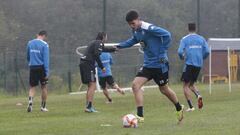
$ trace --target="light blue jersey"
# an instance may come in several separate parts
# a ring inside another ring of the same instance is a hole
[[[190,65],[198,67],[202,67],[203,65],[203,60],[207,58],[209,54],[209,48],[207,43],[205,39],[201,36],[197,34],[193,33],[182,38],[180,44],[178,51],[178,56],[179,54],[180,59],[185,60],[185,64],[188,65]]]
[[[39,39],[34,39],[30,41],[29,41],[27,45],[27,58],[30,68],[32,67],[30,66],[42,66],[40,65],[44,66],[45,71],[47,76],[49,76],[49,48],[48,44],[44,41]]]
[[[112,57],[110,53],[104,52],[102,52],[100,56],[100,59],[103,65],[106,70],[106,71],[104,74],[99,66],[98,67],[98,76],[101,77],[112,76],[111,67],[111,66],[113,63]]]
[[[132,38],[131,38],[126,41],[120,43],[117,47],[120,48],[125,48],[130,47],[140,42],[144,43],[143,52],[144,50],[144,62],[143,67],[150,68],[161,68],[163,73],[167,72],[168,71],[168,67],[166,63],[168,62],[168,58],[167,53],[168,55],[168,49],[170,45],[171,39],[171,33],[164,29],[149,23],[145,22],[142,21],[142,23],[141,28],[131,31],[134,33],[133,34]]]

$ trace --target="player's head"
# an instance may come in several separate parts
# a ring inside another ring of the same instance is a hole
[[[108,41],[107,40],[107,34],[104,32],[99,32],[97,35],[96,40],[102,40],[104,42]]]
[[[137,11],[135,10],[130,10],[126,15],[126,20],[130,27],[135,30],[139,28],[141,25],[141,23],[139,15]]]
[[[196,24],[194,23],[190,23],[189,22],[188,27],[189,32],[196,32]]]
[[[43,40],[46,40],[47,36],[47,31],[43,30],[41,31],[37,34],[37,38],[39,38]]]

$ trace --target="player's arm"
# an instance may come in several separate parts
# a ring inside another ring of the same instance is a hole
[[[46,78],[50,77],[49,76],[49,46],[48,45],[44,45],[43,54],[44,70],[45,68]]]
[[[27,49],[27,61],[30,62],[30,49],[29,44],[28,42]]]
[[[142,21],[142,23],[141,28],[147,31],[153,35],[159,37],[167,36],[167,37],[171,38],[171,35],[169,31],[168,33],[168,31],[164,29],[159,27],[152,24],[150,24],[146,22]]]
[[[95,44],[94,49],[94,55],[96,59],[95,59],[99,67],[100,67],[103,71],[104,67],[100,58],[100,57],[102,50],[102,45],[101,47],[100,43],[96,43],[98,44]]]
[[[183,60],[184,60],[184,56],[185,44],[183,40],[181,40],[180,43],[178,50],[178,54],[180,59]]]
[[[206,59],[208,56],[210,52],[209,46],[208,45],[205,39],[204,38],[203,51],[203,59]]]
[[[117,51],[117,48],[115,46],[111,47],[109,47],[103,46],[102,48],[102,52],[111,52],[109,53]]]
[[[119,45],[115,46],[120,49],[124,48],[128,48],[138,43],[138,40],[134,37],[136,36],[132,36],[131,38],[123,42],[122,41]]]
[[[110,65],[114,64],[113,63],[112,55],[110,55]]]

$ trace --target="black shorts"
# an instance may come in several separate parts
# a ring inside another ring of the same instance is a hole
[[[139,77],[143,77],[148,79],[149,80],[153,79],[157,85],[162,86],[166,85],[167,83],[168,85],[168,71],[164,73],[162,73],[162,69],[160,68],[150,68],[142,67],[141,69],[140,67],[140,71],[139,71],[136,76]]]
[[[84,84],[89,84],[91,82],[96,82],[95,71],[95,66],[90,64],[91,63],[85,62],[81,62],[79,65],[80,69],[80,73],[82,82]]]
[[[114,83],[114,78],[111,76],[107,76],[105,77],[99,77],[99,84],[103,90],[105,90],[107,85],[107,84],[112,87],[114,86],[115,82]]]
[[[201,67],[198,67],[190,65],[186,65],[185,70],[182,74],[181,80],[186,83],[187,83],[191,82],[189,83],[194,84],[194,82],[196,82],[200,71],[201,69]]]
[[[30,86],[34,87],[38,85],[40,81],[41,86],[42,85],[46,85],[48,82],[47,78],[46,80],[46,75],[45,71],[44,66],[30,66],[30,78],[29,80]]]

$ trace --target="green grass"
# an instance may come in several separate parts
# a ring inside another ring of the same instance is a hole
[[[199,110],[189,113],[185,113],[185,119],[181,125],[177,125],[174,106],[157,90],[147,90],[144,92],[145,104],[145,123],[139,125],[139,128],[133,129],[122,128],[121,120],[122,116],[135,111],[134,99],[132,93],[128,92],[124,97],[116,93],[112,93],[114,104],[105,104],[105,99],[102,93],[97,93],[95,97],[95,106],[100,111],[99,113],[89,114],[83,112],[85,101],[85,95],[49,95],[48,104],[48,108],[51,112],[44,113],[40,112],[40,99],[37,95],[34,100],[34,109],[32,113],[26,113],[26,97],[12,98],[14,97],[4,98],[0,98],[0,135],[240,135],[240,85],[233,85],[233,92],[229,94],[227,85],[217,85],[213,87],[212,95],[209,95],[207,90],[209,86],[203,85],[199,86],[199,87],[204,98],[205,105],[203,110],[199,111]],[[180,85],[173,85],[172,87],[176,92],[181,102],[187,107]],[[24,104],[21,106],[15,106],[19,102]],[[113,126],[100,126],[103,124],[109,124]]]

